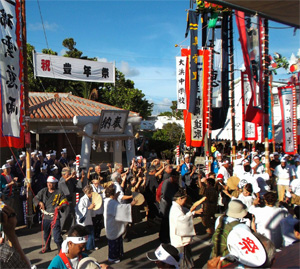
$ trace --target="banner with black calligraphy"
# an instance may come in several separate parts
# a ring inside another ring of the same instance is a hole
[[[242,108],[242,140],[245,141],[251,141],[256,140],[258,139],[257,124],[255,123],[250,122],[246,121],[246,112],[248,108],[250,100],[251,100],[252,94],[251,88],[248,76],[249,75],[245,72],[241,72],[241,88]]]
[[[298,83],[295,84],[296,92],[296,100],[297,108],[296,112],[297,118],[296,116],[297,120],[297,145],[300,145],[300,82],[296,82]],[[298,76],[300,76],[300,72],[298,72]],[[300,78],[298,78],[298,81],[299,81]]]
[[[66,57],[52,55],[39,53],[33,53],[34,69],[34,74],[35,76],[77,81],[97,82],[106,83],[115,83],[115,67],[114,63],[102,62],[87,60],[78,59]]]
[[[290,85],[285,87],[278,87],[278,93],[280,104],[281,112],[281,116],[283,139],[283,149],[286,154],[297,154],[297,128],[296,105],[296,90],[294,85]]]
[[[186,82],[185,84],[186,76],[186,67],[187,57],[178,57],[180,56],[176,57],[176,70],[177,90],[177,109],[187,109],[186,89],[185,88]]]
[[[203,145],[205,135],[207,128],[205,118],[206,120],[207,104],[208,76],[209,77],[208,73],[210,69],[209,62],[210,53],[209,50],[198,50],[197,68],[198,84],[198,89],[196,98],[195,103],[196,105],[194,114],[189,112],[187,109],[183,111],[184,115],[184,121],[186,141],[186,146],[190,147],[191,146],[195,147],[199,147]],[[190,86],[189,72],[186,72],[186,84],[187,104],[187,108],[189,104],[189,84]],[[181,49],[181,55],[190,58],[191,49]],[[187,68],[189,65],[189,61],[187,61]]]
[[[24,127],[22,123],[23,121],[23,87],[21,83],[22,79],[23,65],[23,60],[21,51],[20,28],[20,0],[14,1],[0,1],[0,41],[0,72],[1,76],[0,83],[0,90],[1,94],[0,103],[1,116],[0,121],[1,130],[0,137],[0,147],[5,147],[24,148]]]

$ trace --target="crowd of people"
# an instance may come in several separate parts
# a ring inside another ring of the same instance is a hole
[[[252,266],[271,267],[276,251],[299,243],[300,185],[300,156],[274,152],[269,155],[270,168],[266,166],[267,161],[263,152],[249,151],[245,148],[237,152],[232,161],[213,145],[212,147],[213,159],[209,170],[201,170],[191,162],[191,154],[184,154],[177,166],[168,160],[160,160],[153,150],[151,156],[146,158],[140,155],[133,159],[127,169],[121,163],[92,165],[76,174],[74,161],[68,160],[66,149],[62,149],[59,160],[55,151],[48,152],[44,158],[42,152],[34,151],[31,155],[32,182],[30,189],[34,195],[33,200],[37,222],[41,223],[43,231],[42,253],[51,251],[50,245],[52,233],[57,246],[58,256],[51,263],[49,268],[78,268],[79,261],[84,258],[83,251],[94,251],[98,249],[95,244],[100,238],[101,232],[104,227],[108,246],[108,263],[112,265],[120,262],[124,254],[123,241],[130,241],[134,225],[144,219],[149,229],[155,225],[160,225],[159,238],[161,244],[155,252],[148,255],[149,259],[155,261],[158,267],[165,263],[171,268],[194,268],[194,262],[192,256],[191,242],[196,234],[193,218],[198,216],[212,242],[211,259],[207,262],[210,268],[222,267],[236,261],[243,262],[243,258],[236,253],[232,254],[227,244],[232,244],[231,250],[236,246],[232,239],[248,233],[252,241],[258,240],[263,246],[265,257],[262,264],[253,263]],[[24,182],[26,168],[25,155],[22,151],[17,162],[12,158],[2,165],[1,184],[1,200],[10,208],[14,208],[14,188],[22,186],[20,194],[26,204],[26,186]],[[69,236],[63,241],[64,232]],[[161,253],[165,254],[161,260],[159,257]],[[101,264],[99,268],[108,266]],[[27,221],[24,213],[24,222]]]

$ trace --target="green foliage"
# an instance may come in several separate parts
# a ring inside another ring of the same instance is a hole
[[[105,84],[99,89],[100,101],[107,104],[113,105],[117,107],[136,112],[139,112],[142,117],[145,118],[149,117],[151,115],[153,104],[148,102],[145,97],[141,90],[134,88],[134,82],[130,80],[125,80],[125,75],[116,69],[116,84],[114,88],[112,84]]]
[[[161,116],[166,116],[172,118],[170,117],[174,117],[178,120],[183,119],[183,110],[177,110],[177,101],[172,101],[172,105],[170,106],[171,112],[169,111],[162,112],[158,115]]]
[[[63,80],[39,77],[34,78],[33,67],[33,59],[32,52],[35,48],[31,45],[27,44],[28,79],[29,85],[29,90],[35,92],[71,92],[75,95],[85,98],[89,98],[92,89],[99,89],[99,100],[95,100],[97,101],[121,108],[139,113],[144,118],[145,118],[151,115],[153,104],[148,102],[141,90],[135,88],[133,81],[126,79],[124,74],[116,69],[116,78],[115,87],[113,84],[95,83]],[[64,47],[68,49],[66,52],[65,57],[79,58],[97,61],[97,57],[89,58],[82,56],[83,53],[75,48],[76,44],[73,38],[66,38],[62,43]],[[57,55],[57,52],[50,49],[43,49],[42,52],[46,54]]]
[[[179,125],[175,123],[168,123],[160,130],[158,130],[153,133],[152,137],[149,141],[149,147],[155,149],[157,153],[158,152],[164,154],[168,159],[170,155],[173,155],[173,151],[179,143],[181,138],[181,142],[183,142],[185,138],[184,134],[181,132],[183,132],[183,128]]]

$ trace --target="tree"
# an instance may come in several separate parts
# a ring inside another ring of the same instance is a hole
[[[162,116],[175,117],[177,120],[182,119],[183,119],[183,110],[177,110],[177,101],[172,101],[172,106],[171,104],[170,108],[172,112],[168,111],[162,112],[158,115],[160,116]]]
[[[116,69],[116,83],[114,88],[112,84],[105,84],[99,88],[100,101],[104,103],[112,105],[128,110],[140,113],[143,118],[147,118],[151,115],[153,104],[148,102],[145,97],[141,90],[136,89],[134,86],[134,82],[130,80],[126,80],[124,74]]]

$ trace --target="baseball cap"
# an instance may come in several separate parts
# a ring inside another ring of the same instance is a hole
[[[153,252],[149,252],[146,254],[148,259],[151,261],[160,261],[170,265],[172,265],[179,269],[180,267],[180,260],[181,258],[177,249],[173,246],[169,244],[162,244]]]

